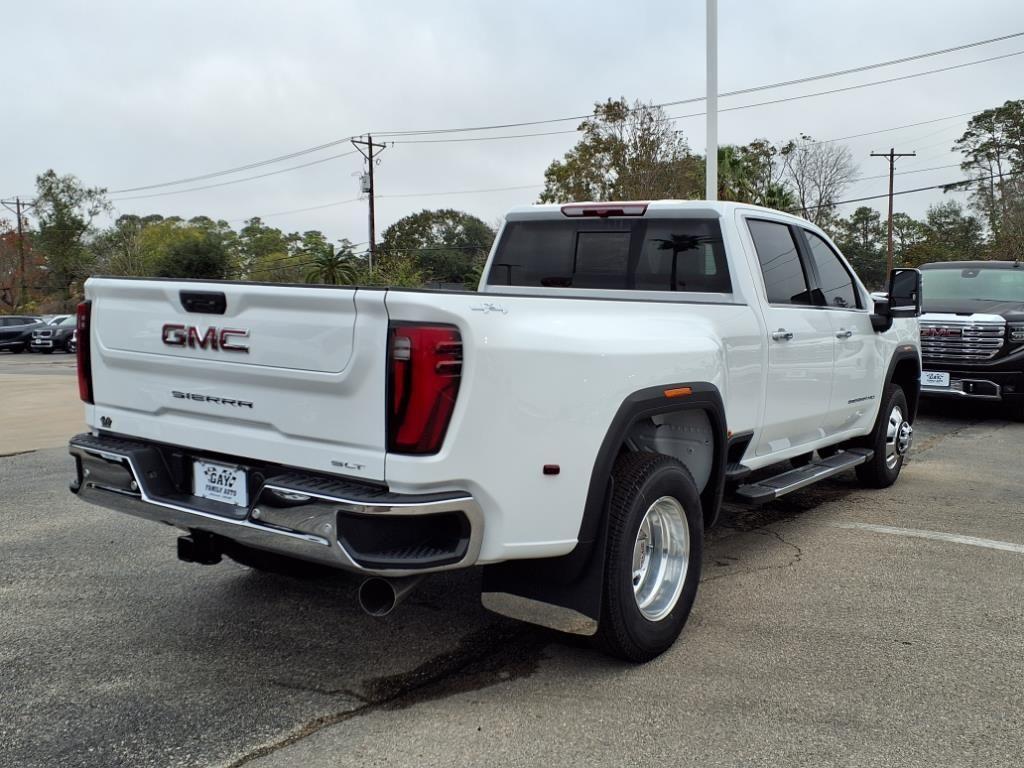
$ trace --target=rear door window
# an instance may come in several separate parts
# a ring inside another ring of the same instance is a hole
[[[713,218],[681,218],[677,219],[623,220],[619,219],[570,221],[550,220],[510,222],[505,228],[486,282],[493,287],[515,286],[593,289],[730,293],[732,289],[719,222]]]
[[[826,306],[836,308],[859,308],[858,296],[851,275],[833,249],[817,234],[808,230],[802,230],[816,268],[819,282]]]
[[[748,225],[763,276],[767,300],[772,304],[812,305],[813,301],[807,277],[794,239],[790,227],[784,223],[761,220],[748,220]]]

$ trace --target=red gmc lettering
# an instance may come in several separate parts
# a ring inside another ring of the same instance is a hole
[[[249,349],[248,345],[240,344],[231,341],[232,338],[249,338],[249,331],[246,329],[221,329],[219,336],[219,342],[221,350],[230,351],[236,351],[248,353]]]
[[[202,349],[209,347],[215,350],[218,348],[217,334],[216,329],[212,327],[208,328],[204,334],[200,336],[197,328],[190,325],[187,329],[187,340],[188,346],[194,348],[197,346]]]
[[[185,326],[178,324],[165,324],[162,329],[162,339],[164,344],[175,346],[184,346],[186,342]]]
[[[209,327],[202,331],[197,327],[178,324],[165,324],[162,328],[162,340],[164,344],[171,346],[218,350],[248,353],[249,349],[248,345],[240,343],[236,340],[249,338],[249,329],[218,329],[214,327]]]

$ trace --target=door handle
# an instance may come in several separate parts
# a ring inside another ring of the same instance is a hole
[[[853,331],[849,329],[839,331],[836,335],[836,338],[845,339],[849,338],[853,335]]]
[[[771,333],[771,338],[776,341],[787,341],[792,339],[794,335],[792,332],[790,332],[783,328]]]

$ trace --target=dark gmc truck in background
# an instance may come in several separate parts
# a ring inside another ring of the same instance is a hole
[[[922,264],[924,314],[920,318],[921,345],[923,362],[921,395],[928,397],[941,397],[1004,402],[1014,419],[1024,420],[1024,268],[1019,261],[961,261]]]

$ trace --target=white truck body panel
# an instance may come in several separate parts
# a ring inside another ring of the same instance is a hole
[[[483,287],[479,294],[93,278],[85,285],[93,316],[92,365],[95,405],[85,408],[90,429],[385,484],[396,494],[459,490],[473,495],[485,515],[478,563],[563,555],[574,549],[597,453],[619,406],[632,392],[679,382],[710,382],[722,394],[730,432],[754,434],[743,462],[753,470],[870,431],[876,418],[888,363],[897,347],[918,349],[917,320],[898,320],[883,334],[871,329],[868,291],[856,280],[866,309],[772,306],[767,302],[760,267],[743,218],[750,216],[812,227],[801,219],[762,209],[725,204],[665,202],[651,204],[648,217],[701,214],[720,218],[733,286],[731,294]],[[459,328],[464,351],[461,386],[443,448],[433,456],[413,456],[386,452],[387,335],[389,321],[447,323]],[[168,323],[248,329],[249,355],[166,346],[161,330]],[[181,289],[224,292],[228,309],[224,316],[185,313],[177,297]],[[509,220],[559,217],[558,206],[534,206],[511,212]],[[779,343],[770,336],[781,327],[795,334],[791,342]],[[216,402],[217,397],[253,404],[242,407]],[[541,473],[546,463],[560,466],[556,476]],[[174,391],[215,399],[177,398]]]

